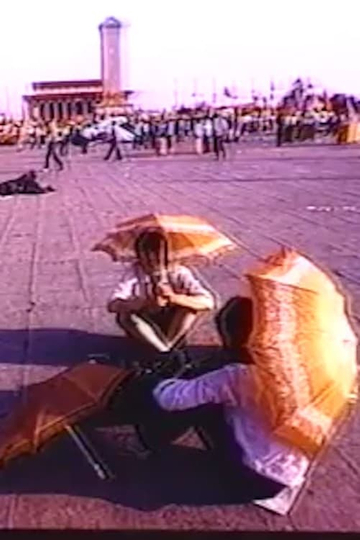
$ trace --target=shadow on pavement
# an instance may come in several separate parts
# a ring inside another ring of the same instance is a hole
[[[235,494],[222,482],[217,471],[217,466],[209,452],[199,448],[174,445],[160,456],[141,459],[133,455],[122,455],[119,445],[100,442],[100,437],[96,437],[96,448],[111,467],[116,476],[115,480],[107,481],[99,480],[71,441],[66,435],[62,435],[57,440],[50,443],[37,455],[22,457],[11,463],[0,473],[0,494],[34,494],[49,495],[49,504],[52,495],[57,494],[103,500],[116,504],[145,511],[154,511],[170,504],[197,506],[201,505],[242,504],[250,502],[250,497],[241,491],[241,484],[239,480],[239,491]]]
[[[144,354],[144,350],[137,347],[129,339],[119,335],[98,334],[74,329],[60,328],[41,328],[37,329],[22,329],[16,330],[0,329],[0,348],[2,352],[0,364],[29,364],[49,366],[71,366],[85,360],[91,355],[107,355],[112,363],[121,363],[122,359],[135,357]]]
[[[117,476],[113,481],[100,481],[68,436],[63,434],[47,444],[34,456],[23,456],[8,464],[0,473],[0,493],[35,494],[61,494],[71,496],[102,499],[125,506],[150,511],[170,504],[187,505],[209,505],[246,503],[250,501],[249,494],[241,493],[241,478],[235,495],[227,487],[210,452],[206,451],[197,437],[191,430],[180,438],[180,443],[171,445],[159,455],[151,455],[144,459],[125,442],[137,440],[134,430],[130,425],[116,425],[116,418],[101,414],[87,420],[82,425],[101,456]],[[142,347],[135,348],[132,340],[119,336],[103,335],[68,329],[0,330],[0,345],[7,345],[9,350],[24,347],[26,364],[40,369],[49,366],[70,366],[85,360],[91,355],[104,355],[99,361],[123,366],[122,360],[140,358]],[[190,372],[191,377],[220,367],[233,360],[228,352],[235,345],[229,342],[229,336],[240,314],[239,309],[245,306],[244,318],[248,310],[247,300],[237,297],[228,302],[217,315],[216,322],[225,350],[217,346],[191,345],[187,348],[193,367]],[[0,404],[12,400],[13,393],[4,391],[0,396]],[[20,363],[14,356],[10,361]],[[246,333],[249,325],[244,323]],[[246,480],[243,485],[248,488]]]

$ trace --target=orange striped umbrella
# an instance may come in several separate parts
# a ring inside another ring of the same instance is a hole
[[[29,453],[34,454],[49,440],[81,420],[85,419],[106,406],[108,401],[116,388],[133,374],[129,371],[111,366],[98,364],[82,363],[47,380],[30,386],[26,389],[25,400],[20,402],[5,420],[0,433],[0,466],[4,465],[9,461],[23,454]]]
[[[252,352],[255,364],[251,369],[255,386],[254,397],[257,406],[263,410],[273,433],[284,441],[300,449],[309,455],[316,453],[330,436],[335,422],[349,400],[357,395],[355,389],[357,373],[356,355],[357,339],[346,313],[345,299],[339,288],[331,278],[306,257],[293,250],[284,249],[279,253],[268,259],[261,268],[248,274],[254,305],[254,328],[248,344]]]
[[[184,215],[175,216],[151,214],[145,216],[129,220],[118,224],[113,231],[109,232],[104,239],[93,247],[93,251],[103,251],[109,254],[114,261],[123,261],[135,259],[134,243],[138,235],[146,230],[159,230],[164,233],[168,241],[170,260],[175,261],[180,261],[192,259],[215,257],[227,251],[235,249],[236,244],[226,236],[218,231],[210,224],[201,218]]]

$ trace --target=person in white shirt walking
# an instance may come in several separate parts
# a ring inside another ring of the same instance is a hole
[[[213,138],[213,124],[210,117],[209,119],[208,115],[204,120],[203,128],[204,134],[203,139],[204,149],[204,153],[209,153],[211,149],[211,141]]]
[[[59,143],[59,135],[57,127],[54,123],[47,128],[49,129],[47,137],[47,149],[45,159],[45,165],[43,170],[48,172],[50,163],[50,159],[53,158],[58,167],[58,170],[61,171],[65,168],[62,161],[59,157],[57,153],[57,147]]]
[[[224,117],[220,116],[216,113],[213,120],[214,140],[214,149],[217,161],[219,159],[221,154],[224,159],[226,158],[225,141],[226,136],[228,132],[228,123]]]
[[[204,128],[202,120],[199,118],[195,120],[194,128],[195,146],[195,150],[196,154],[201,155],[203,152],[203,144]]]
[[[110,159],[111,155],[115,152],[115,159],[118,160],[122,160],[123,158],[119,145],[119,135],[117,132],[116,126],[116,122],[114,121],[112,122],[111,133],[109,143],[109,148],[107,153],[104,159],[106,161]]]

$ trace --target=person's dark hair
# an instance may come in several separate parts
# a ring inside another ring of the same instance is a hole
[[[249,353],[246,355],[244,350],[250,337],[253,327],[253,301],[247,297],[236,296],[230,299],[219,312],[215,318],[216,326],[223,343],[223,347],[239,355],[242,363],[252,363],[252,359]]]
[[[164,233],[160,230],[148,230],[139,234],[135,241],[134,247],[136,255],[139,260],[141,254],[155,253],[159,253],[164,252],[165,264],[168,265],[169,259],[169,248],[167,239]]]

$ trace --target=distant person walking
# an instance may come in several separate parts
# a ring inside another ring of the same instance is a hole
[[[203,145],[204,153],[209,153],[211,149],[211,141],[213,138],[213,124],[211,119],[207,116],[204,121],[203,128],[204,133],[203,138]]]
[[[49,171],[50,160],[52,157],[58,167],[58,170],[61,171],[64,169],[63,163],[59,157],[57,153],[58,136],[57,131],[55,127],[51,127],[48,134],[47,141],[47,149],[46,153],[44,171]]]
[[[225,141],[228,131],[228,124],[225,118],[215,113],[213,122],[214,132],[214,149],[217,160],[220,160],[220,153],[224,159],[226,158]]]
[[[71,130],[69,126],[65,126],[62,131],[59,150],[60,156],[67,156],[69,152],[70,141],[71,137]]]
[[[204,129],[203,124],[201,119],[197,119],[195,123],[193,128],[194,132],[195,142],[195,151],[197,155],[199,155],[203,154],[203,145]]]
[[[284,136],[284,115],[282,111],[278,111],[276,117],[276,146],[279,147],[282,145]]]
[[[119,144],[118,136],[116,128],[116,122],[112,122],[111,134],[110,136],[109,145],[109,149],[104,159],[106,161],[110,159],[111,155],[115,152],[115,159],[118,160],[122,160],[123,158],[120,148],[118,142]]]

